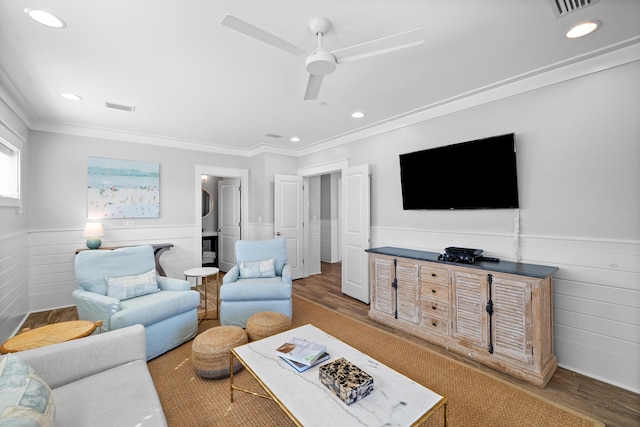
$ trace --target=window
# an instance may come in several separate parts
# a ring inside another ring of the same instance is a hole
[[[0,205],[5,206],[19,206],[20,194],[20,150],[0,137]]]

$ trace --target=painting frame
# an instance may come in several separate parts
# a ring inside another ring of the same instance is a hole
[[[87,215],[89,219],[147,218],[160,218],[160,166],[159,162],[153,162],[95,157],[89,157],[87,163],[87,187],[88,191],[87,206]]]

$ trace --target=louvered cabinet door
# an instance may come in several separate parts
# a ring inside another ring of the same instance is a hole
[[[417,263],[410,260],[402,259],[398,259],[396,267],[397,291],[397,310],[398,318],[416,324],[419,322],[419,308],[420,304],[419,293],[419,284],[418,267]]]
[[[370,256],[370,271],[372,306],[374,310],[390,315],[393,314],[393,307],[392,302],[393,292],[392,283],[394,276],[393,258],[382,256]]]
[[[487,288],[486,276],[467,272],[462,272],[453,270],[453,277],[453,325],[452,335],[472,346],[487,348],[488,322],[488,316],[486,310],[486,305],[488,293]]]
[[[503,355],[525,363],[533,363],[532,314],[531,304],[532,286],[531,282],[513,280],[494,274],[493,278],[491,298],[493,302],[492,331],[494,353]]]

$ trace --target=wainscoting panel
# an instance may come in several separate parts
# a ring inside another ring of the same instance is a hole
[[[519,236],[520,262],[559,267],[553,281],[553,287],[555,350],[560,366],[636,392],[640,392],[640,242],[597,239],[529,236]],[[372,247],[391,246],[436,252],[442,252],[446,246],[463,246],[483,249],[488,256],[495,256],[505,260],[514,261],[517,253],[512,236],[477,233],[469,234],[450,232],[374,227],[372,231]]]
[[[309,270],[306,272],[310,275],[319,274],[321,273],[321,221],[315,220],[317,221],[309,221],[309,259],[304,261],[305,263],[305,267]]]
[[[28,271],[28,235],[26,232],[0,237],[0,343],[14,335],[28,314],[29,310]]]
[[[68,230],[32,230],[29,234],[29,311],[34,312],[75,305],[71,293],[78,287],[75,280],[74,263],[76,250],[85,248],[85,241],[81,236],[83,231],[77,228]],[[195,228],[192,224],[183,226],[154,227],[106,228],[102,246],[107,247],[139,245],[143,244],[172,243],[173,247],[161,256],[160,261],[168,277],[184,278],[184,270],[202,265],[196,256]]]
[[[338,262],[341,260],[340,255],[339,220],[337,219],[322,219],[321,230],[321,257],[322,261],[330,263]]]

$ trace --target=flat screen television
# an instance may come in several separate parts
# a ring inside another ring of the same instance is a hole
[[[519,207],[517,177],[515,134],[512,133],[399,155],[400,163],[403,210],[480,209],[506,209]]]

